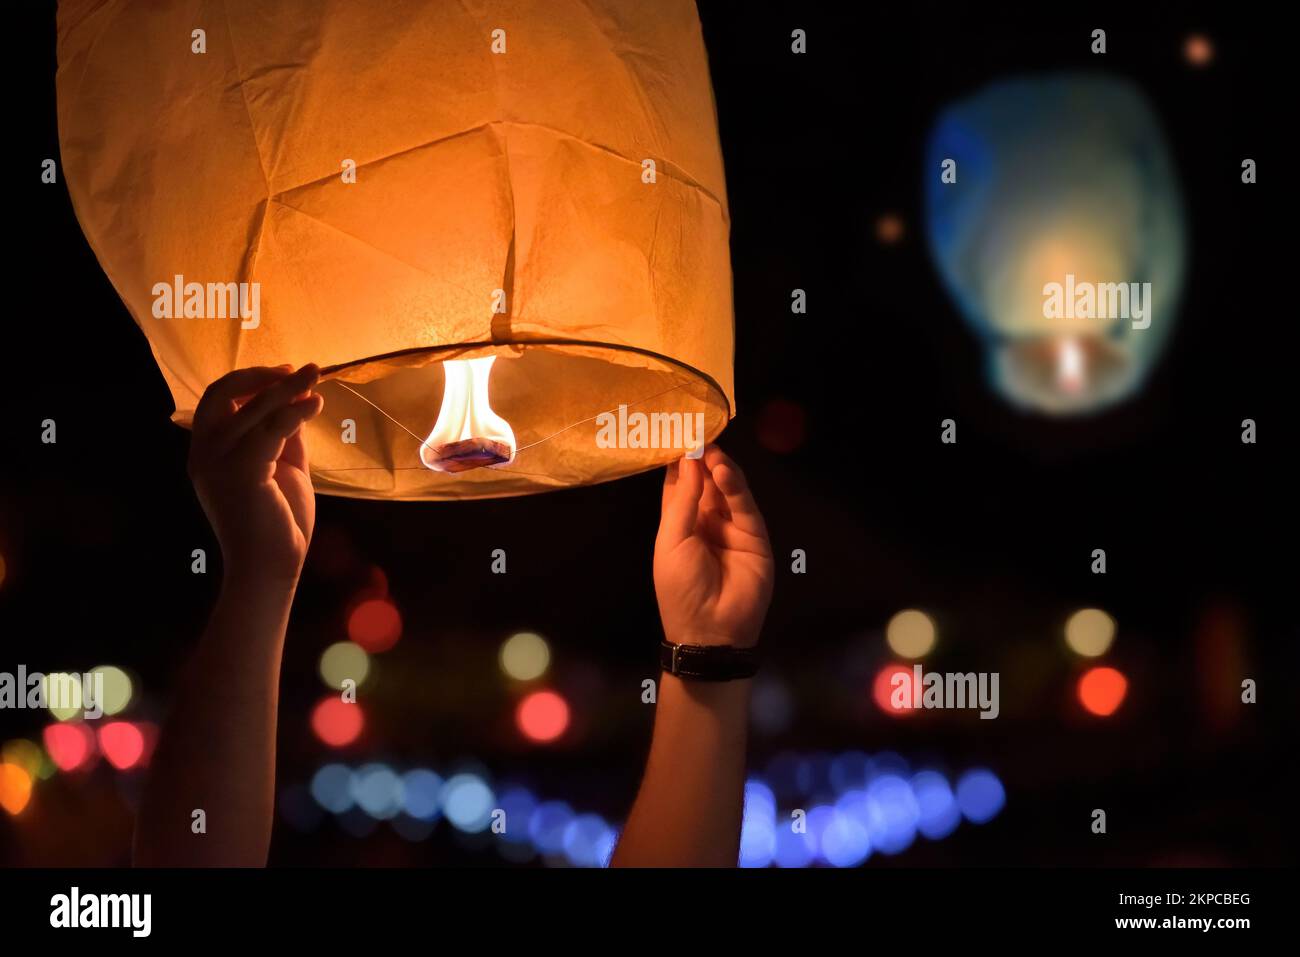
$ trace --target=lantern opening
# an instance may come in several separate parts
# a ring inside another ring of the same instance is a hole
[[[443,361],[445,383],[441,407],[433,429],[419,449],[420,461],[434,471],[458,473],[478,468],[506,465],[513,461],[516,448],[515,436],[509,423],[492,410],[489,399],[489,378],[496,356],[486,356],[473,359]]]
[[[1105,406],[1123,396],[1132,385],[1134,366],[1121,347],[1104,334],[1085,334],[1017,338],[1004,342],[995,353],[993,375],[1005,394],[1024,405],[1053,412],[1080,412]]]

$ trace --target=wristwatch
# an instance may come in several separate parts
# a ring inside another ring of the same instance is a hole
[[[758,670],[758,657],[755,649],[730,646],[708,646],[677,644],[664,640],[661,644],[661,667],[664,672],[686,679],[709,681],[727,681],[752,678]]]

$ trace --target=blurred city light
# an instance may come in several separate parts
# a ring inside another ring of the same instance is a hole
[[[1065,641],[1072,651],[1084,657],[1097,657],[1103,655],[1110,647],[1115,637],[1116,627],[1114,619],[1103,610],[1095,608],[1086,608],[1075,612],[1067,621],[1065,628]]]
[[[353,642],[372,654],[387,651],[397,643],[402,634],[402,619],[395,605],[385,598],[373,598],[361,602],[353,609],[348,620],[348,634]]]
[[[554,741],[564,733],[569,723],[569,707],[560,695],[551,691],[538,691],[527,696],[520,703],[517,710],[517,723],[520,730],[527,738],[536,742],[543,743]]]
[[[343,702],[340,698],[330,696],[318,703],[312,713],[311,720],[312,729],[321,741],[333,747],[344,747],[356,741],[364,728],[364,716],[359,704]]]
[[[1078,683],[1078,696],[1081,704],[1088,712],[1101,717],[1111,716],[1120,706],[1126,695],[1128,683],[1124,675],[1113,667],[1094,667],[1084,673]]]
[[[886,627],[886,641],[893,652],[901,657],[912,659],[920,658],[927,654],[934,648],[936,640],[936,628],[931,618],[923,612],[915,609],[906,609],[893,616]]]
[[[1207,66],[1213,61],[1215,54],[1213,43],[1209,38],[1202,34],[1192,34],[1187,37],[1184,43],[1184,57],[1190,65],[1200,68]]]
[[[47,725],[43,732],[43,744],[53,763],[62,771],[72,771],[82,767],[95,756],[95,740],[93,732],[83,723],[78,721]]]
[[[563,840],[564,853],[573,866],[592,868],[605,866],[614,848],[615,833],[601,816],[594,814],[582,814],[571,820],[565,829]]]
[[[913,674],[912,667],[895,662],[886,665],[878,671],[873,684],[873,697],[879,709],[892,717],[907,717],[915,712],[912,703],[911,689]],[[898,688],[895,687],[895,678],[900,675],[908,680]],[[894,695],[898,693],[899,706],[894,705]]]
[[[816,845],[811,835],[805,830],[801,833],[795,830],[790,816],[787,815],[777,821],[775,829],[775,851],[772,859],[781,868],[803,868],[812,865],[816,855]]]
[[[440,800],[444,783],[441,777],[433,771],[421,767],[407,771],[402,778],[405,812],[412,818],[431,822],[437,819],[440,813]]]
[[[0,763],[0,807],[13,816],[19,815],[27,806],[32,795],[33,781],[32,777],[24,767],[7,762]]]
[[[141,730],[134,724],[124,721],[115,721],[100,726],[98,733],[99,748],[108,762],[119,770],[125,770],[135,767],[144,756],[146,742]]]
[[[522,632],[511,636],[502,644],[499,654],[500,665],[505,674],[516,680],[527,681],[538,678],[546,672],[550,661],[550,651],[547,642],[539,635],[529,632]]]
[[[92,676],[97,674],[102,676],[101,699],[99,703],[105,715],[113,716],[119,714],[129,706],[134,692],[133,682],[127,673],[120,668],[112,665],[101,665],[94,668],[89,672]]]
[[[862,804],[862,820],[873,848],[887,855],[899,854],[914,842],[920,813],[916,798],[907,780],[897,774],[885,774],[876,777],[868,784]],[[851,813],[852,805],[847,805],[844,810]]]
[[[445,817],[457,829],[467,833],[478,833],[487,828],[491,821],[494,797],[493,792],[479,775],[468,773],[455,774],[445,782],[440,799]]]
[[[351,779],[352,796],[356,805],[376,820],[387,820],[396,816],[403,808],[404,792],[402,779],[387,765],[379,763],[365,765],[357,769]]]
[[[343,690],[345,681],[352,680],[358,688],[364,683],[370,668],[370,656],[363,647],[351,641],[342,641],[330,645],[322,653],[319,664],[319,673],[326,685],[337,690]]]
[[[1000,812],[1005,803],[1005,791],[999,779],[993,772],[986,769],[973,769],[962,775],[958,781],[956,792],[957,803],[964,817],[975,824],[982,824],[990,820]]]
[[[538,805],[534,810],[528,824],[529,833],[537,850],[544,854],[558,854],[563,851],[565,834],[568,826],[575,816],[571,807],[563,801],[548,801]]]
[[[918,807],[917,829],[928,839],[939,840],[948,836],[960,824],[961,812],[950,784],[945,776],[935,771],[920,771],[912,777],[910,783]]]
[[[340,764],[329,764],[320,768],[313,777],[310,786],[310,792],[315,801],[324,809],[335,814],[341,814],[352,808],[354,803],[352,783],[353,773],[347,766]]]
[[[83,708],[83,681],[81,675],[57,672],[43,675],[41,682],[43,699],[50,713],[59,721],[68,721],[81,716]]]
[[[40,746],[26,739],[14,739],[6,742],[0,752],[0,761],[18,766],[24,769],[33,780],[40,776],[45,760],[45,756]]]
[[[530,840],[529,823],[537,806],[537,799],[524,787],[512,787],[505,790],[498,798],[498,803],[505,816],[505,829],[500,836],[503,841],[510,843],[526,843]]]

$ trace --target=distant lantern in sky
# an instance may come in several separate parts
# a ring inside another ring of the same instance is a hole
[[[319,363],[327,412],[307,427],[316,491],[363,498],[458,499],[522,494],[617,479],[682,457],[685,434],[713,439],[733,414],[733,332],[728,207],[709,70],[698,14],[691,1],[560,0],[534,4],[231,2],[180,0],[162,5],[68,1],[59,5],[57,93],[61,153],[76,214],[102,267],[146,336],[175,401],[175,421],[188,425],[205,386],[238,366]],[[621,407],[661,417],[616,443],[598,443],[599,416]]]
[[[946,287],[985,345],[990,379],[997,392],[1016,405],[1048,414],[1077,414],[1104,408],[1136,392],[1150,373],[1175,323],[1183,278],[1186,241],[1180,187],[1156,116],[1141,92],[1127,81],[1093,75],[1069,75],[1019,78],[996,83],[944,110],[931,133],[926,166],[927,228],[931,250]]]

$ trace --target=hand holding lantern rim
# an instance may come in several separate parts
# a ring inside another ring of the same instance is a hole
[[[669,641],[682,644],[752,646],[756,644],[771,598],[774,574],[772,554],[766,526],[740,469],[715,445],[709,445],[700,459],[685,458],[668,467],[664,485],[661,521],[654,552],[654,578],[665,635]]]
[[[324,398],[310,390],[319,378],[319,368],[311,363],[293,372],[291,366],[246,368],[232,372],[211,384],[196,407],[188,469],[198,496],[221,545],[228,580],[254,575],[263,580],[295,581],[301,570],[312,534],[315,502],[302,426],[321,412]]]

